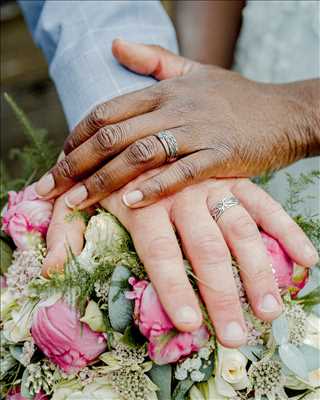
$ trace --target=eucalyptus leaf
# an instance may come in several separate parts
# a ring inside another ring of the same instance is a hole
[[[310,372],[320,368],[320,351],[319,349],[312,346],[306,344],[302,344],[299,348],[299,349],[303,355],[305,361],[308,369]]]
[[[28,399],[33,399],[34,397],[30,392],[28,388],[27,382],[29,375],[29,373],[27,369],[25,369],[22,376],[21,385],[21,396],[22,396]]]
[[[277,344],[278,345],[284,344],[288,342],[289,336],[289,328],[287,319],[285,315],[286,314],[281,314],[279,317],[272,322],[272,333]]]
[[[245,345],[241,347],[240,346],[239,350],[242,354],[246,356],[250,361],[255,362],[262,358],[261,357],[264,350],[265,350],[263,346],[258,345],[254,346]]]
[[[308,280],[306,284],[299,292],[297,296],[300,299],[306,296],[316,289],[320,286],[320,268],[318,267],[314,267],[309,271],[309,275]]]
[[[193,385],[195,383],[189,378],[179,382],[176,387],[173,393],[171,400],[184,400],[187,393]]]
[[[5,240],[0,239],[0,270],[1,274],[4,274],[8,269],[12,262],[12,254],[13,252],[9,245],[4,241]]]
[[[320,304],[316,304],[318,305],[313,306],[311,310],[312,313],[316,315],[316,316],[320,318]]]
[[[115,269],[112,275],[110,283],[110,287],[108,297],[108,309],[110,322],[113,329],[119,332],[124,332],[125,328],[130,324],[132,320],[133,308],[133,302],[125,297],[125,289],[122,288],[127,286],[129,277],[132,276],[131,272],[125,267],[119,264]]]
[[[10,352],[13,358],[20,362],[21,363],[23,353],[23,349],[22,346],[19,346],[13,345],[9,347]]]
[[[1,357],[0,368],[0,380],[2,381],[10,370],[17,365],[17,363],[16,359],[12,357],[10,353],[7,353]]]
[[[308,369],[302,353],[297,347],[289,343],[285,343],[279,346],[279,355],[281,360],[285,366],[302,379],[307,380],[308,378]]]
[[[148,374],[150,377],[152,381],[159,389],[157,393],[158,400],[166,400],[171,399],[171,393],[172,371],[172,367],[170,364],[161,366],[159,365],[153,364],[152,368],[149,372]]]
[[[204,375],[204,377],[201,382],[206,381],[213,375],[214,365],[215,358],[214,356],[214,352],[212,352],[208,360],[202,360],[202,364],[199,370],[199,372],[203,373]]]

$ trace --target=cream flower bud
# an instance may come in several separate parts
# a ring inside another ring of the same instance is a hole
[[[241,390],[247,387],[249,383],[246,368],[247,362],[247,358],[239,351],[235,349],[229,349],[219,345],[219,350],[218,369],[220,372],[220,376],[236,390]]]
[[[217,389],[216,384],[215,378],[211,377],[207,382],[203,382],[199,384],[193,386],[189,392],[189,400],[227,400],[228,398],[219,394]]]
[[[15,343],[26,340],[31,337],[30,329],[32,324],[32,320],[35,306],[35,302],[27,302],[18,310],[12,310],[11,315],[11,319],[5,322],[3,332],[5,338],[11,342]]]

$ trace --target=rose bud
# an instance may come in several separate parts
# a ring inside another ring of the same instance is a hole
[[[29,400],[29,399],[21,394],[21,390],[20,386],[19,386],[12,389],[7,393],[6,400]],[[34,400],[48,400],[48,397],[41,391],[35,395],[33,399]]]
[[[280,289],[288,289],[294,297],[305,285],[308,274],[307,269],[306,269],[295,264],[291,259],[278,241],[270,236],[264,232],[261,232],[261,235],[271,261],[273,272],[276,279],[278,285]]]
[[[2,230],[12,238],[18,249],[25,250],[31,247],[34,243],[35,239],[45,237],[48,228],[52,213],[53,206],[51,202],[40,199],[34,190],[35,184],[34,184],[17,193],[10,190],[8,202],[2,212]]]
[[[39,308],[35,314],[32,326],[32,336],[36,344],[49,359],[67,373],[74,373],[94,361],[106,348],[106,343],[103,335],[99,333],[92,331],[88,325],[80,323],[80,315],[76,310],[60,299],[59,301],[48,307],[44,306]]]
[[[204,325],[194,332],[188,333],[177,332],[168,316],[160,303],[158,296],[151,283],[144,281],[139,281],[134,278],[130,278],[129,282],[133,287],[133,291],[126,293],[127,298],[135,300],[134,319],[141,332],[148,340],[148,352],[151,359],[156,363],[160,365],[177,362],[182,357],[186,356],[193,352],[197,351],[207,343],[209,336],[207,329]]]

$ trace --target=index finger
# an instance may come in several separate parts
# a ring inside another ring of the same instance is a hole
[[[116,123],[153,110],[159,104],[158,97],[153,89],[154,88],[146,88],[117,97],[96,106],[85,118],[81,120],[71,132],[64,144],[64,151],[66,155],[83,143],[104,126]]]
[[[66,217],[70,214],[70,210],[66,205],[62,196],[55,201],[52,218],[49,227],[46,239],[48,252],[42,267],[42,273],[44,276],[48,276],[55,271],[62,271],[65,262],[67,258],[68,247],[70,247],[74,254],[77,255],[82,251],[84,240],[84,232],[86,227],[83,219],[79,218],[72,219],[68,222]]]

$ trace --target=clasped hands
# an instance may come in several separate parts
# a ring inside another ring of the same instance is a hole
[[[316,263],[318,256],[310,241],[276,201],[261,189],[245,178],[286,165],[303,155],[310,147],[295,137],[294,122],[287,116],[298,107],[291,94],[285,102],[285,93],[272,87],[262,90],[261,85],[247,80],[236,73],[186,60],[158,47],[132,44],[117,40],[113,46],[113,52],[118,61],[133,71],[152,76],[162,81],[149,88],[119,97],[98,106],[77,125],[65,143],[65,156],[37,184],[36,188],[41,197],[56,198],[53,216],[47,236],[48,254],[44,264],[44,274],[62,265],[66,256],[65,243],[69,243],[75,253],[79,253],[83,245],[84,224],[79,219],[65,223],[65,217],[73,207],[84,209],[98,202],[117,217],[131,234],[136,249],[158,293],[163,305],[175,326],[182,331],[191,331],[201,326],[202,318],[197,298],[188,280],[176,234],[178,234],[186,256],[199,280],[199,288],[220,342],[229,347],[238,347],[246,342],[246,328],[231,267],[231,254],[238,261],[247,295],[255,314],[268,322],[281,314],[282,306],[281,299],[258,227],[277,239],[296,263],[308,268]],[[166,163],[167,154],[161,142],[153,135],[166,130],[173,134],[177,142],[178,159],[172,163]],[[234,196],[240,201],[240,205],[230,208],[215,222],[209,212],[220,200]],[[289,144],[288,133],[291,129],[293,133]],[[270,106],[274,111],[270,122]],[[254,116],[250,104],[254,104]]]

